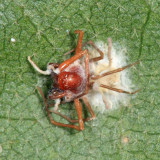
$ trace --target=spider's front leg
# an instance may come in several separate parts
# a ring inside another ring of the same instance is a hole
[[[31,65],[32,65],[35,70],[41,74],[46,75],[51,75],[52,72],[56,70],[54,69],[57,69],[59,65],[60,64],[53,63],[49,63],[47,66],[47,70],[45,71],[42,70],[32,61],[30,56],[28,56],[28,60]]]

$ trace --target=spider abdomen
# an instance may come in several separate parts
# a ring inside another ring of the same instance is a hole
[[[81,76],[79,75],[75,72],[69,72],[63,71],[65,72],[61,72],[58,77],[58,81],[60,89],[63,90],[69,90],[75,92],[76,92],[78,88],[81,84],[82,80]]]

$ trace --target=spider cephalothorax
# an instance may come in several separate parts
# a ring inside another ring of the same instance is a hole
[[[53,82],[52,86],[48,93],[48,99],[55,100],[54,111],[49,109],[49,105],[48,107],[47,101],[39,87],[37,87],[43,99],[44,105],[49,118],[51,123],[58,126],[72,128],[78,130],[83,130],[83,122],[94,119],[95,117],[87,98],[85,95],[88,94],[89,89],[91,90],[95,90],[94,86],[98,84],[98,88],[99,87],[122,93],[134,94],[138,91],[130,92],[124,91],[120,89],[114,88],[105,84],[101,84],[102,81],[100,79],[108,75],[119,72],[127,68],[132,66],[138,62],[126,66],[121,68],[110,70],[99,75],[94,75],[93,76],[94,72],[90,70],[89,65],[90,63],[94,63],[98,61],[103,59],[103,52],[96,47],[92,41],[85,42],[82,46],[82,41],[83,33],[81,30],[77,30],[73,33],[79,34],[76,48],[66,53],[74,52],[74,55],[70,58],[59,64],[53,63],[49,63],[46,71],[43,71],[38,68],[32,60],[28,57],[29,61],[36,70],[40,73],[46,75],[51,75]],[[74,105],[76,110],[78,119],[76,120],[72,120],[58,112],[57,111],[59,105],[63,97],[64,102],[74,101]],[[60,123],[53,120],[50,113],[54,113],[62,117],[68,121],[72,123],[77,123],[78,121],[79,125],[67,124]],[[89,60],[89,53],[87,49],[81,50],[86,44],[91,45],[101,56],[90,58]],[[81,105],[79,99],[82,99],[85,105],[91,116],[87,118],[82,118],[82,110]],[[111,52],[111,43],[109,43],[108,48],[108,57],[109,65],[111,68],[112,61],[110,56]],[[105,102],[105,99],[102,100]]]
[[[79,60],[78,60],[72,64],[66,68],[66,69],[61,72],[57,74],[53,71],[51,71],[51,77],[53,81],[52,87],[49,91],[48,97],[49,99],[53,99],[62,98],[63,97],[65,102],[68,102],[74,100],[74,98],[78,96],[83,93],[85,89],[86,83],[85,69],[84,69],[83,65],[81,65]],[[51,63],[50,65],[52,65]]]

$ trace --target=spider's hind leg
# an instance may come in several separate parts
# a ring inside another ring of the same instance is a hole
[[[139,61],[133,63],[120,68],[109,71],[100,75],[95,76],[91,77],[91,79],[96,80],[103,77],[111,74],[120,72],[126,69],[127,68],[131,67],[139,63]]]
[[[82,99],[87,109],[91,116],[91,117],[86,118],[85,122],[86,121],[87,121],[91,120],[95,118],[95,115],[86,97],[83,96]]]
[[[108,89],[116,92],[130,94],[134,94],[138,92],[139,90],[140,92],[140,89],[133,92],[123,91],[125,90],[115,88],[105,85],[101,84],[100,87]]]

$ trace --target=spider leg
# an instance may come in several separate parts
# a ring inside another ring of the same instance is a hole
[[[77,54],[76,54],[70,58],[61,63],[58,68],[59,68],[60,71],[62,71],[75,61],[80,58],[86,54],[88,54],[87,50],[86,49],[82,51],[81,51]]]
[[[59,112],[52,110],[49,111],[60,116],[68,121],[68,122],[73,123],[77,123],[78,121],[78,119],[71,119],[68,117],[64,115]],[[89,118],[84,118],[83,121],[84,122],[92,120],[90,116]],[[93,117],[93,119],[94,119],[94,118]]]
[[[79,99],[74,99],[74,103],[77,114],[79,126],[78,125],[78,130],[83,130],[83,125],[82,112],[81,103],[80,105]]]
[[[123,71],[123,70],[132,66],[139,63],[139,61],[138,61],[136,62],[135,62],[126,66],[120,68],[107,72],[100,75],[95,76],[91,77],[91,79],[96,80],[108,75],[119,72]]]
[[[75,52],[75,54],[79,54],[80,51],[81,53],[81,49],[83,45],[82,45],[83,31],[79,30],[75,30],[74,33],[76,34],[80,34],[78,35],[78,39],[77,43],[76,48],[73,48],[73,49],[69,51],[64,54],[65,55],[72,53],[74,50]]]
[[[77,114],[78,118],[79,126],[67,124],[60,123],[53,120],[50,113],[51,111],[48,110],[47,102],[46,99],[43,94],[40,88],[38,86],[37,88],[43,100],[44,106],[45,104],[45,109],[49,118],[51,124],[62,127],[72,128],[77,130],[79,131],[83,130],[83,126],[82,111],[81,106],[79,100],[80,99],[75,99],[74,101],[75,107]],[[56,113],[58,111],[52,111]],[[63,118],[63,115],[62,116]]]
[[[100,87],[101,87],[114,91],[121,93],[132,94],[134,94],[138,92],[139,90],[140,92],[140,89],[136,91],[132,92],[125,91],[121,89],[114,88],[106,85],[101,84]]]
[[[95,117],[95,115],[86,97],[81,98],[83,101],[85,105],[91,116],[92,117],[85,118],[84,117],[83,122],[89,121],[94,119]],[[80,121],[76,119],[71,119],[68,117],[60,113],[55,110],[48,110],[51,112],[60,116],[68,121],[72,123],[76,123]]]
[[[96,46],[91,40],[82,44],[82,49],[85,45],[89,44],[94,48],[98,51],[96,52],[99,52],[100,56],[98,57],[92,58],[88,61],[93,62],[95,62],[100,60],[103,59],[104,55],[102,51],[96,47]],[[72,53],[74,51],[75,51],[76,48],[73,49],[69,51],[64,54],[65,55]]]
[[[87,100],[87,98],[83,97],[82,99],[85,104],[85,105],[91,116],[92,117],[85,118],[84,117],[83,122],[89,121],[95,118],[95,117],[94,113],[90,105]],[[71,123],[76,123],[79,121],[76,119],[71,119],[68,117],[64,115],[59,112],[56,111],[58,110],[53,109],[55,110],[48,110],[48,111],[58,115],[65,119]],[[50,104],[48,107],[46,103],[46,101],[43,95],[42,96],[45,106],[47,106],[47,108],[47,110],[49,106],[50,107],[54,105],[55,104]],[[42,94],[44,93],[39,93]]]
[[[51,112],[60,116],[68,121],[72,123],[77,123],[78,121],[78,119],[71,119],[68,117],[64,115],[59,112],[57,112],[57,108],[56,110],[54,106],[54,110],[49,110],[48,107],[51,107],[55,104],[49,104],[51,105],[47,106],[46,100],[40,88],[38,86],[37,88],[41,95],[43,100],[44,106],[45,104],[45,109],[49,111],[47,112]],[[95,118],[94,112],[93,111],[90,105],[85,97],[82,98],[82,99],[85,104],[85,105],[87,109],[91,115],[91,117],[85,118],[84,117],[83,122],[89,121]]]
[[[92,117],[90,117],[86,120],[91,120],[95,118],[95,115],[86,97],[82,97],[82,99],[87,109],[91,116]]]
[[[62,124],[64,123],[57,122],[53,120],[49,111],[47,109],[47,112],[49,119],[51,123],[51,124],[62,127],[72,128],[79,131],[83,130],[83,122],[82,115],[82,111],[80,103],[78,99],[76,99],[74,100],[75,108],[77,113],[79,126],[67,124]]]
[[[97,47],[91,40],[87,42],[82,45],[84,48],[84,46],[89,44],[90,45],[96,50],[97,50],[97,52],[101,55],[98,57],[92,58],[88,61],[93,62],[95,62],[100,60],[103,59],[104,55],[102,51],[99,49]]]
[[[48,69],[45,71],[43,71],[32,61],[30,56],[28,56],[28,60],[35,70],[40,73],[44,75],[50,75],[51,73],[52,72]]]
[[[85,105],[91,116],[92,117],[90,117],[83,119],[82,118],[83,122],[84,122],[92,120],[95,118],[95,115],[86,97],[83,97],[82,99]],[[72,123],[76,123],[77,122],[82,123],[80,122],[79,122],[79,118],[77,121],[76,119],[74,120],[70,119],[69,117],[65,116],[62,114],[56,111],[49,111],[52,112],[62,117],[68,121]],[[82,116],[82,113],[80,110],[81,113],[80,113]],[[78,110],[79,112],[79,109]],[[77,113],[78,115],[78,112]],[[81,120],[81,117],[80,118]]]
[[[91,40],[82,44],[82,49],[85,45],[89,45],[88,44],[92,46],[94,48],[96,48],[94,49],[98,51],[97,52],[101,55],[98,57],[96,57],[89,60],[91,62],[95,62],[100,60],[103,59],[104,55],[102,51],[99,49],[97,47]],[[73,49],[64,54],[65,55],[66,55],[74,51],[76,49]]]
[[[98,51],[96,52],[99,52],[100,56],[98,57],[97,57],[90,59],[90,62],[95,62],[100,60],[103,59],[104,55],[102,51],[99,49],[97,47],[91,40],[87,42],[82,45],[82,47],[83,47],[88,44],[89,44],[94,48]],[[107,39],[108,47],[108,53],[107,57],[108,55],[109,66],[113,65],[112,64],[111,53],[112,43],[111,38],[109,38]]]
[[[94,119],[95,117],[95,115],[86,97],[83,97],[82,99],[85,105],[91,116],[92,117],[90,117],[83,119],[83,122],[89,121]],[[80,121],[75,119],[73,120],[69,118],[70,117],[65,116],[62,114],[56,111],[50,111],[62,117],[68,121],[72,123],[73,123],[79,122]]]
[[[100,60],[103,59],[104,55],[102,51],[99,49],[97,47],[91,40],[82,44],[82,49],[85,45],[89,45],[88,44],[92,46],[94,48],[96,48],[94,49],[98,51],[97,52],[101,55],[98,57],[96,57],[89,60],[91,62],[95,62]],[[111,52],[112,42],[110,38],[108,38],[107,42],[108,40],[108,55],[109,65],[110,67],[112,63],[111,56]],[[69,54],[75,51],[76,48],[73,49],[69,51],[64,54],[65,55]]]
[[[82,51],[81,50],[82,46],[81,48],[82,44],[83,32],[84,31],[79,30],[75,30],[74,32],[75,34],[79,34],[78,37],[77,45],[76,46],[75,51],[75,55],[78,54],[80,54],[78,53]]]

